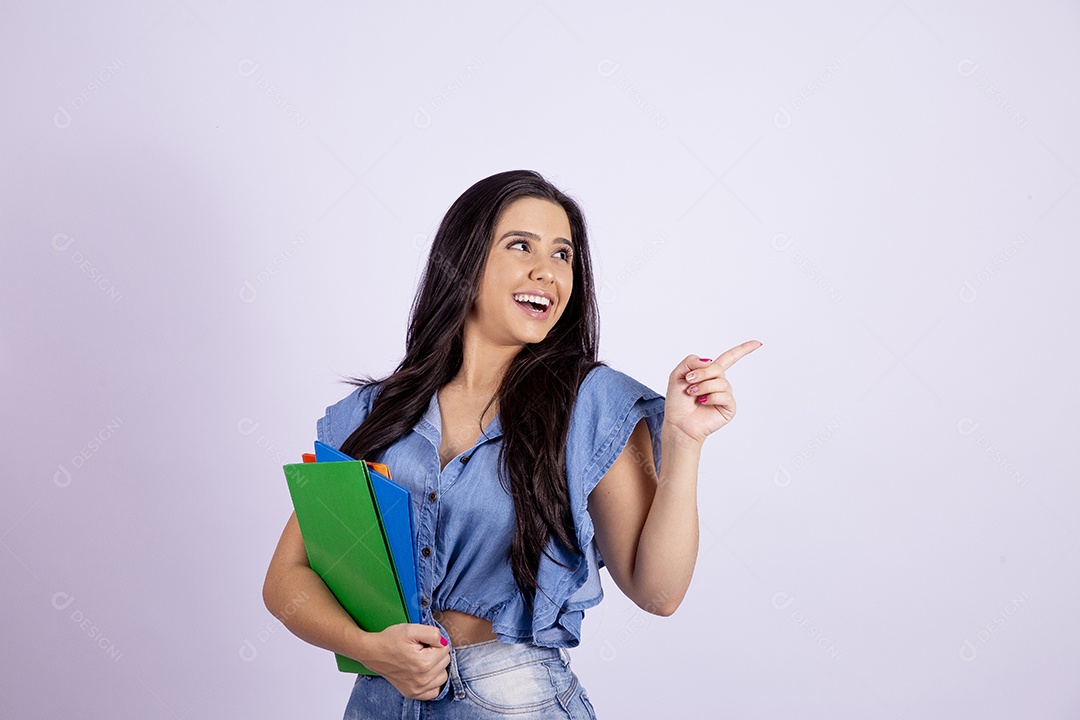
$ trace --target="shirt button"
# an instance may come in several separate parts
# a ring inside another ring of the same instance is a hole
[[[429,500],[431,501],[435,501],[437,497],[437,493],[432,491],[429,495]]]
[[[431,550],[429,547],[425,547],[421,550],[421,554],[426,557],[430,556],[431,554]]]
[[[426,598],[422,598],[421,603],[422,607],[427,607],[429,604],[429,600]]]
[[[463,464],[467,464],[469,460],[469,456],[462,456],[459,461]]]

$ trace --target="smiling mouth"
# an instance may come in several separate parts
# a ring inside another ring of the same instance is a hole
[[[543,299],[533,296],[519,295],[513,298],[518,307],[532,317],[537,318],[546,318],[552,306],[543,304]]]

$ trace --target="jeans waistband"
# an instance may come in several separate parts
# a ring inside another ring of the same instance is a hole
[[[449,693],[453,693],[454,697],[459,699],[464,697],[462,677],[471,678],[491,672],[533,662],[551,659],[559,659],[565,666],[570,664],[569,652],[562,648],[550,648],[518,643],[505,643],[493,639],[488,641],[457,647],[450,643],[450,664],[447,669],[448,679],[435,700],[441,700]],[[449,635],[438,621],[432,620],[449,641]]]
[[[468,678],[532,662],[554,659],[560,659],[564,664],[568,664],[568,658],[562,648],[553,648],[541,647],[529,644],[517,644],[505,643],[494,639],[488,641],[459,647],[454,650],[456,670],[459,676]]]

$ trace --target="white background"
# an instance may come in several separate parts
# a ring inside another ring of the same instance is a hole
[[[668,372],[688,353],[712,356],[750,338],[765,344],[729,371],[740,413],[706,443],[700,478],[701,549],[692,588],[674,617],[648,616],[630,604],[605,574],[606,601],[588,612],[573,663],[601,718],[1074,718],[1079,715],[1080,495],[1071,445],[1078,431],[1075,339],[1080,216],[1079,11],[1075,3],[999,4],[907,2],[587,6],[551,1],[466,6],[176,2],[5,6],[0,21],[0,206],[5,468],[0,505],[3,641],[0,693],[7,717],[212,718],[340,718],[353,677],[336,672],[332,654],[296,639],[263,608],[260,585],[291,505],[280,466],[308,450],[324,408],[349,392],[343,375],[388,373],[400,359],[410,303],[431,238],[449,204],[474,181],[505,169],[535,168],[582,203],[590,229],[601,299],[602,359],[663,393]]]

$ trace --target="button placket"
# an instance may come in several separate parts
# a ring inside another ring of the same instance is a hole
[[[496,441],[501,437],[501,427],[498,416],[492,420],[469,450],[459,455],[456,462],[450,461],[442,468],[439,453],[441,445],[441,415],[436,392],[431,399],[427,412],[416,430],[428,442],[426,452],[430,452],[430,469],[421,496],[426,495],[429,502],[419,502],[417,536],[415,548],[419,549],[417,563],[419,575],[422,612],[425,622],[433,622],[431,607],[436,583],[441,581],[438,572],[436,555],[441,497],[461,476],[472,456],[485,443]]]
[[[434,563],[431,559],[430,546],[434,544],[438,509],[437,505],[434,501],[438,496],[438,486],[440,479],[437,454],[435,452],[435,471],[428,476],[425,490],[432,501],[421,505],[419,524],[417,531],[417,544],[423,547],[418,559],[422,612],[426,620],[431,620],[431,600],[434,588]]]

